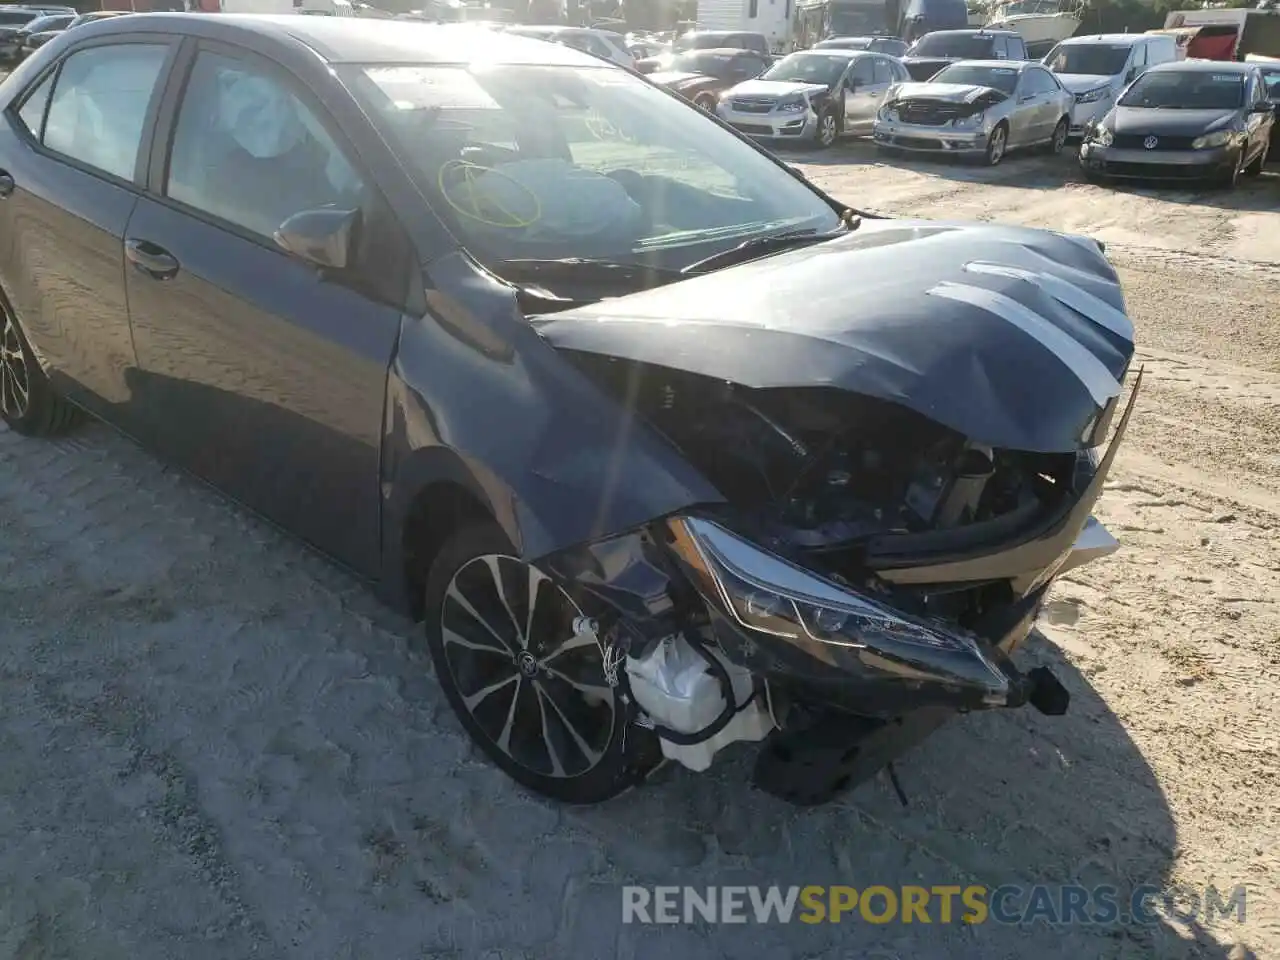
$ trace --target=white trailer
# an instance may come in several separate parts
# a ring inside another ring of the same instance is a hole
[[[738,31],[762,34],[766,37],[772,50],[776,53],[783,53],[790,49],[790,29],[794,0],[698,0],[696,14],[696,30]]]

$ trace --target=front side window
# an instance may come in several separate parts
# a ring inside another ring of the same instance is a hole
[[[1240,73],[1216,73],[1206,70],[1155,70],[1146,72],[1132,84],[1118,102],[1122,106],[1167,109],[1183,109],[1224,110],[1237,109],[1244,104],[1245,90],[1245,76]]]
[[[895,76],[888,61],[877,58],[874,62],[873,66],[874,70],[874,82],[877,84],[889,84],[894,82]]]
[[[310,109],[293,94],[285,82],[245,61],[203,51],[197,58],[180,108],[172,147],[166,193],[172,199],[269,239],[284,220],[299,212],[329,206],[350,209],[361,207],[365,189],[354,169]]]
[[[45,120],[42,139],[46,148],[123,179],[133,179],[139,153],[147,111],[170,49],[166,45],[132,43],[90,47],[69,55],[59,70]]]
[[[699,112],[681,105],[643,80],[613,68],[528,65],[342,66],[343,79],[388,138],[428,199],[468,251],[500,273],[502,260],[589,257],[677,268],[758,235],[784,229],[836,230],[838,216],[821,197],[794,179],[769,158]]]
[[[1267,98],[1274,101],[1280,100],[1280,70],[1267,72],[1263,76],[1263,80],[1265,85]]]

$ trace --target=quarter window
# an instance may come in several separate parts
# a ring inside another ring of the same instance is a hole
[[[49,74],[28,96],[18,112],[19,119],[38,142],[42,137],[45,112],[53,85],[53,74]]]
[[[172,148],[166,192],[168,197],[269,239],[282,222],[298,212],[328,206],[361,208],[365,188],[356,172],[313,113],[279,79],[236,59],[203,51],[196,60],[180,110]]]
[[[72,54],[62,65],[56,79],[41,137],[46,148],[123,179],[133,179],[148,107],[168,54],[167,44],[130,44],[95,46]]]

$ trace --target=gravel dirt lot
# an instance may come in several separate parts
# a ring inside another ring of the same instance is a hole
[[[382,611],[360,585],[288,539],[98,425],[53,445],[0,434],[0,957],[105,960],[281,958],[747,958],[751,960],[1057,957],[1280,957],[1280,739],[1275,721],[1280,665],[1280,176],[1270,174],[1232,194],[1111,190],[1077,183],[1069,161],[1013,157],[996,171],[878,159],[866,145],[789,158],[841,199],[898,215],[1012,220],[1104,238],[1125,282],[1148,380],[1100,512],[1125,550],[1062,581],[1023,662],[1052,664],[1074,695],[1070,715],[1056,720],[1025,711],[970,717],[947,728],[898,767],[910,806],[877,781],[829,807],[799,811],[747,790],[750,751],[726,755],[708,776],[665,769],[652,784],[599,809],[561,809],[525,795],[472,751],[433,680],[428,662],[407,650],[408,625]],[[1103,929],[942,925],[622,926],[622,884],[1018,884],[1070,882],[1247,887],[1248,919]]]

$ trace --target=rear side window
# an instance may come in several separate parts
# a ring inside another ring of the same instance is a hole
[[[997,37],[992,39],[991,45],[994,58],[999,59],[1008,59],[1009,56],[1006,39],[1002,37]]]
[[[896,78],[889,61],[878,58],[874,60],[874,84],[890,84],[894,82]]]
[[[63,62],[55,80],[40,140],[50,150],[122,179],[133,179],[148,108],[169,52],[168,45],[131,43],[97,46],[74,53]],[[22,110],[35,110],[29,100]]]

